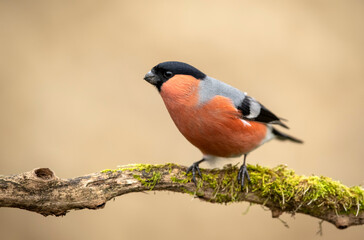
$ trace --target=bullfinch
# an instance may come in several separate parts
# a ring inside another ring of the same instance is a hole
[[[204,161],[208,161],[216,157],[230,158],[244,156],[243,164],[240,168],[237,179],[243,189],[245,178],[250,181],[246,165],[246,156],[253,150],[272,139],[287,140],[298,143],[302,143],[302,141],[279,131],[274,126],[278,125],[285,128],[289,128],[282,121],[283,119],[278,117],[256,100],[245,93],[223,82],[208,76],[204,73],[192,66],[183,62],[171,61],[167,61],[154,66],[144,77],[145,80],[156,87],[160,94],[171,117],[179,130],[187,140],[199,149],[203,153],[203,157],[200,161],[194,162],[187,170],[187,174],[192,171],[192,180],[196,185],[196,172],[201,178],[202,175],[198,165]]]

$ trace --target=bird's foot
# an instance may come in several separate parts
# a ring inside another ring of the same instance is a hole
[[[251,181],[250,178],[247,168],[245,164],[245,162],[240,168],[237,179],[239,181],[237,182],[241,184],[241,190],[243,191],[244,184],[245,178],[250,182]]]
[[[199,164],[203,161],[205,160],[203,159],[199,161],[194,163],[187,169],[186,174],[186,175],[191,172],[192,172],[192,180],[197,187],[196,175],[196,171],[201,178],[202,178],[202,176],[199,166]]]

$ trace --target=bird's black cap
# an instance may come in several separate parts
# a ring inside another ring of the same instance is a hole
[[[174,76],[178,74],[189,75],[201,80],[205,78],[206,76],[204,73],[192,66],[188,64],[182,62],[174,61],[168,61],[159,64],[154,67],[153,68],[150,72],[145,75],[144,79],[150,83],[156,86],[159,91],[161,90],[161,85],[162,87],[163,83],[167,81]]]
[[[169,61],[158,64],[152,69],[156,72],[162,71],[163,72],[169,71],[175,75],[177,74],[190,75],[196,78],[197,79],[202,79],[206,77],[206,75],[202,72],[196,68],[186,63],[175,61]]]

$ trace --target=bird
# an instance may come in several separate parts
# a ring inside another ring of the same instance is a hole
[[[199,164],[205,161],[211,161],[217,157],[222,158],[232,158],[244,156],[243,163],[240,168],[237,176],[237,180],[243,190],[246,178],[250,183],[250,177],[246,165],[246,158],[249,153],[265,143],[273,139],[286,140],[298,143],[303,143],[303,141],[280,131],[275,127],[279,126],[288,129],[288,126],[284,123],[285,119],[278,117],[254,98],[236,88],[209,76],[191,65],[177,61],[166,61],[156,65],[145,75],[144,80],[155,86],[160,94],[169,113],[177,128],[188,141],[200,150],[203,156],[201,160],[195,162],[187,169],[186,174],[192,173],[192,180],[197,186],[196,173],[202,178]]]

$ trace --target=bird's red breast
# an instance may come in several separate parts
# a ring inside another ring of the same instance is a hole
[[[160,92],[166,106],[172,118],[180,132],[205,155],[211,155],[221,157],[232,157],[241,155],[250,152],[261,144],[267,133],[267,128],[264,124],[252,121],[242,120],[240,111],[236,109],[232,102],[229,98],[221,96],[216,96],[204,103],[199,104],[199,86],[200,80],[188,75],[176,75],[163,84]]]

